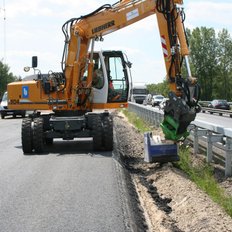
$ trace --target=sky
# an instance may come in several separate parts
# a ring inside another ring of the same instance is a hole
[[[64,43],[64,37],[61,28],[64,23],[71,18],[87,14],[93,11],[103,4],[114,4],[117,0],[36,0],[31,1],[25,0],[0,0],[0,60],[9,66],[11,71],[14,75],[24,77],[33,73],[33,69],[28,73],[23,72],[23,67],[31,65],[31,56],[38,56],[38,67],[42,73],[46,73],[51,70],[56,72],[61,71],[61,61]],[[126,27],[104,37],[104,42],[96,42],[95,50],[121,50],[127,54],[128,58],[132,64],[132,78],[134,82],[142,82],[147,84],[163,82],[166,72],[160,40],[158,28],[155,14],[128,27]],[[226,28],[232,36],[232,23],[231,19],[232,5],[232,0],[184,0],[184,9],[186,14],[185,27],[192,29],[203,26],[208,27],[213,27],[218,32]]]

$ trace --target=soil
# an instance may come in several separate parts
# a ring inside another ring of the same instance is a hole
[[[143,134],[133,127],[127,120],[122,113],[114,112],[114,128],[117,139],[117,149],[121,155],[121,159],[130,174],[136,189],[141,206],[142,206],[148,227],[148,231],[157,232],[167,232],[172,231],[179,232],[183,231],[210,232],[227,232],[232,231],[232,219],[219,205],[212,201],[206,193],[201,190],[189,179],[187,175],[175,167],[170,163],[161,164],[157,163],[148,163],[144,161],[144,143]],[[225,178],[223,171],[215,165],[215,176],[219,183],[227,193],[232,195],[232,178]],[[194,157],[194,162],[201,162],[203,157],[199,154]],[[152,133],[162,135],[161,129],[155,129]]]

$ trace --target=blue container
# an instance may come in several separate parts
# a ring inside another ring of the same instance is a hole
[[[145,156],[144,160],[147,162],[158,162],[162,163],[169,162],[179,161],[178,150],[178,145],[175,143],[171,144],[167,143],[158,143],[153,140],[151,132],[148,132],[144,133],[144,144]]]

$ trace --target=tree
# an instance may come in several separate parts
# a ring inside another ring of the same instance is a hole
[[[170,92],[168,84],[168,82],[169,81],[165,80],[161,83],[155,84],[148,84],[147,86],[149,93],[154,94],[152,95],[156,94],[160,94],[166,97],[168,96],[168,92]]]
[[[223,29],[222,31],[218,33],[218,51],[217,49],[218,57],[218,74],[217,79],[220,80],[215,83],[215,87],[216,91],[215,93],[215,97],[220,98],[218,97],[223,98],[228,100],[232,100],[232,94],[231,90],[232,84],[232,40],[227,30]]]
[[[204,27],[198,28],[198,27],[192,31],[190,38],[191,61],[194,66],[195,76],[197,77],[202,89],[202,96],[201,100],[208,100],[212,99],[213,93],[213,84],[214,80],[217,76],[217,51],[216,53],[217,47],[217,41],[214,28],[208,28]]]
[[[2,61],[0,61],[0,96],[1,98],[3,94],[7,89],[7,84],[16,80],[17,80],[17,76],[16,78],[10,71],[9,73],[10,69],[9,66],[5,64],[2,63]]]
[[[197,77],[199,83],[201,87],[201,100],[210,100],[220,98],[232,101],[232,90],[231,92],[232,84],[232,39],[230,35],[226,29],[222,29],[217,35],[213,28],[199,27],[201,28],[196,27],[192,32],[188,28],[186,32],[188,39],[189,37],[190,57],[189,57],[192,75],[193,77]],[[162,94],[167,97],[168,85],[166,81],[162,83],[158,84],[154,84],[148,85],[150,92],[156,94]],[[185,77],[188,75],[185,65],[182,65],[182,76]],[[163,89],[164,85],[166,88]]]
[[[193,67],[193,71],[194,75],[198,78],[200,85],[201,83],[202,95],[201,100],[211,100],[215,98],[222,98],[231,101],[232,97],[232,93],[230,89],[232,88],[232,40],[227,30],[223,29],[216,35],[214,28],[209,28],[201,27],[193,30],[190,34],[190,47],[191,53],[190,60]]]

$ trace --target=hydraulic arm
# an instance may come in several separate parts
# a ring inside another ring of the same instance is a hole
[[[176,140],[177,141],[188,136],[187,129],[188,125],[195,119],[196,114],[199,110],[198,102],[200,90],[195,77],[194,79],[191,75],[190,67],[188,59],[189,52],[184,25],[184,21],[185,17],[183,9],[177,6],[183,4],[183,0],[122,0],[113,5],[106,4],[102,6],[95,11],[87,15],[69,20],[64,24],[63,28],[70,28],[70,40],[67,35],[66,40],[68,43],[68,52],[64,52],[67,56],[64,62],[65,66],[64,69],[67,80],[67,94],[70,94],[73,103],[75,101],[76,93],[74,86],[79,86],[78,80],[81,81],[77,74],[84,68],[88,46],[90,41],[103,40],[103,36],[119,29],[130,25],[142,19],[151,15],[156,14],[165,64],[167,72],[167,78],[170,88],[169,99],[164,110],[164,120],[161,126],[164,132],[166,139]],[[88,64],[89,74],[87,80],[87,86],[91,86],[92,77],[91,74],[93,65],[90,60]],[[182,66],[183,62],[186,65],[187,75],[186,79],[182,75]],[[71,27],[66,26],[70,23]],[[67,29],[65,34],[68,35]]]

